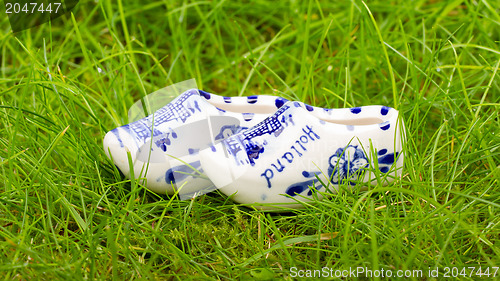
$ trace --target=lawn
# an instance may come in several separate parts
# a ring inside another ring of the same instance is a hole
[[[333,274],[359,268],[376,271],[412,273],[408,280],[430,280],[429,270],[439,269],[438,280],[443,278],[448,266],[450,279],[489,280],[500,265],[500,112],[500,5],[494,0],[469,1],[260,1],[116,1],[81,1],[68,16],[13,34],[7,16],[0,18],[0,276],[7,280],[153,279],[188,280],[287,280],[324,268],[324,279],[336,279]],[[354,188],[320,201],[304,204],[302,209],[278,213],[263,212],[233,203],[228,197],[216,192],[185,201],[148,191],[138,179],[127,180],[104,154],[101,141],[107,131],[128,123],[128,108],[142,97],[164,87],[193,77],[201,90],[227,96],[271,94],[331,109],[378,104],[398,108],[407,126],[404,175],[390,185],[369,185],[366,192]]]

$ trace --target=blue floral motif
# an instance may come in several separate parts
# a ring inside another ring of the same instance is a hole
[[[369,166],[369,162],[362,149],[352,145],[345,146],[347,147],[337,149],[335,153],[329,157],[329,162],[328,175],[334,185],[344,182],[349,185],[354,186],[363,169]],[[322,188],[322,186],[317,180],[312,179],[290,185],[286,190],[286,195],[295,196],[309,189],[307,196],[312,196],[312,190],[308,187],[313,186],[318,190]],[[302,174],[305,178],[312,178],[322,173],[318,172],[311,172],[303,171]]]
[[[170,132],[164,134],[164,136],[154,141],[157,147],[159,147],[162,151],[166,152],[168,148],[168,146],[172,144],[171,138],[174,139],[178,138],[177,137],[177,134],[171,129],[170,128]]]
[[[349,185],[356,185],[355,180],[357,180],[361,173],[363,169],[369,166],[369,162],[362,149],[352,145],[345,146],[347,147],[337,149],[337,151],[329,158],[329,162],[330,166],[328,169],[328,173],[330,177],[333,184],[337,184],[341,183],[345,181]]]
[[[356,180],[360,177],[362,170],[369,167],[369,161],[362,149],[355,145],[349,145],[345,147],[337,149],[335,153],[329,157],[329,163],[328,174],[333,184],[338,184],[344,182],[349,186],[353,186],[356,184]],[[317,180],[312,179],[296,183],[289,186],[286,190],[286,195],[295,196],[309,189],[307,196],[311,196],[312,194],[311,186],[314,186],[319,191],[322,187]],[[387,149],[382,149],[377,151],[378,157],[378,166],[380,171],[384,173],[388,173],[391,167],[397,159],[399,152],[389,153]],[[303,171],[302,174],[305,178],[312,178],[322,173],[318,172],[311,172]]]

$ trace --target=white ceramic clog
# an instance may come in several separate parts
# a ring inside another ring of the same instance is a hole
[[[198,155],[199,151],[210,147],[228,136],[253,126],[272,114],[286,102],[284,98],[264,95],[243,97],[225,97],[212,94],[196,89],[192,89],[185,92],[151,115],[135,122],[117,128],[107,133],[103,141],[104,150],[125,176],[130,177],[132,173],[127,154],[129,152],[135,177],[143,177],[147,179],[146,185],[150,190],[160,193],[174,194],[174,189],[181,187],[185,193],[196,192],[212,185],[211,181],[204,177]]]
[[[352,187],[358,183],[367,183],[382,178],[388,182],[401,173],[403,163],[402,146],[403,126],[397,110],[383,106],[368,106],[343,109],[325,109],[313,107],[299,102],[287,102],[276,113],[250,129],[244,130],[225,139],[210,149],[206,149],[200,152],[200,163],[206,175],[210,178],[217,188],[238,203],[249,204],[261,209],[273,209],[272,204],[284,203],[285,206],[297,207],[296,200],[307,200],[312,198],[313,189],[325,191],[318,178],[329,188],[331,192],[336,192],[341,184]]]

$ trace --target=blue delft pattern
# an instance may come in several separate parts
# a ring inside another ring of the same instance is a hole
[[[399,152],[391,153],[386,153],[389,151],[386,149],[382,149],[378,151],[378,166],[380,171],[384,173],[388,173],[390,169],[390,168],[397,159],[399,155]]]
[[[362,149],[357,146],[348,145],[346,147],[337,149],[337,150],[329,159],[329,163],[328,174],[333,184],[337,184],[341,183],[345,181],[349,185],[356,185],[355,181],[359,178],[363,168],[369,167],[369,162]],[[354,149],[354,155],[349,155],[348,151],[349,147]],[[352,158],[351,162],[349,158]]]
[[[286,126],[294,124],[293,119],[291,114],[285,114],[285,111],[289,108],[288,104],[280,108],[276,113],[249,130],[243,131],[241,135],[237,135],[237,137],[224,140],[223,142],[229,154],[233,156],[237,164],[248,164],[255,165],[255,159],[258,159],[260,154],[264,152],[264,146],[268,143],[261,143],[254,140],[254,138],[268,134],[271,134],[277,137],[279,136]],[[238,154],[243,151],[244,148],[247,157],[239,157]]]
[[[186,92],[175,100],[155,112],[154,114],[142,119],[121,127],[123,129],[133,136],[138,146],[148,138],[153,136],[155,145],[164,151],[167,151],[167,147],[171,144],[172,140],[177,138],[176,134],[171,128],[167,133],[158,129],[161,124],[175,120],[179,122],[184,123],[192,116],[201,110],[197,100],[190,99],[194,96],[199,96],[195,89]],[[123,147],[118,129],[111,130],[120,142],[120,145]]]
[[[362,174],[363,170],[369,167],[369,161],[362,149],[357,146],[349,145],[345,147],[337,149],[335,153],[329,157],[329,162],[328,175],[332,183],[336,185],[343,182],[349,186],[355,186],[357,181]],[[320,190],[323,186],[314,179],[321,172],[311,172],[303,171],[302,174],[305,178],[314,178],[312,179],[290,185],[286,190],[286,194],[293,196],[300,194],[307,190],[308,190],[307,196],[312,196],[312,189],[309,187],[313,187],[317,190]],[[393,165],[399,154],[398,152],[392,153],[387,153],[388,149],[382,149],[377,152],[378,156],[378,166],[380,171],[384,173],[389,172],[391,166]],[[349,155],[346,153],[349,148],[354,148],[354,155]]]
[[[230,136],[240,132],[240,131],[248,129],[248,127],[242,127],[238,125],[226,125],[222,126],[219,132],[214,138],[217,142],[217,140],[222,140]]]
[[[181,182],[189,177],[194,177],[192,178],[200,177],[198,176],[204,172],[201,168],[201,164],[199,160],[194,162],[188,164],[190,165],[181,164],[183,165],[176,166],[167,170],[164,178],[162,177],[158,178],[157,181],[161,181],[165,180],[166,183],[176,185],[177,182]]]
[[[193,96],[198,96],[198,94],[195,90],[191,90],[182,95],[178,97],[178,99],[168,104],[155,112],[154,117],[154,124],[157,125],[174,120],[177,120],[185,123],[187,119],[193,115],[196,111],[201,112],[198,102],[196,100],[190,101],[189,99]],[[153,117],[148,117],[145,119],[149,119]]]
[[[287,115],[284,114],[287,109],[291,107],[288,105],[281,107],[275,114],[269,117],[251,129],[243,132],[244,139],[249,140],[256,137],[268,134],[274,134],[275,137],[279,136],[283,130],[289,123],[293,123],[293,119],[291,114]]]
[[[166,134],[164,131],[158,130],[158,126],[166,122],[175,121],[184,123],[192,116],[198,112],[202,111],[197,101],[190,98],[194,96],[201,96],[207,100],[211,99],[211,94],[201,90],[189,90],[170,103],[156,111],[154,114],[154,120],[152,115],[121,127],[135,138],[138,145],[146,139],[150,137],[154,137],[154,142],[156,146],[166,152],[173,139],[177,138],[176,133],[171,129]],[[216,137],[216,140],[221,140],[230,135],[235,134],[243,130],[249,129],[246,127],[228,126],[230,127],[223,127],[220,132]],[[255,113],[242,113],[242,116],[245,121],[249,121],[253,119]],[[252,104],[257,102],[259,96],[247,96],[247,103]],[[276,106],[281,107],[287,100],[283,98],[276,98]],[[123,146],[118,129],[111,130],[116,136],[122,148]],[[224,103],[232,103],[231,97],[223,97]],[[226,111],[218,108],[217,108],[221,113]],[[153,132],[151,129],[153,126]]]
[[[171,138],[174,139],[178,138],[177,137],[177,135],[174,130],[170,129],[170,132],[164,134],[163,137],[154,140],[154,142],[158,148],[159,147],[162,151],[166,152],[167,150],[167,146],[171,145]]]
[[[362,149],[358,148],[358,146],[349,145],[345,147],[337,149],[335,153],[329,157],[329,162],[328,175],[332,183],[336,185],[344,181],[349,185],[355,185],[355,180],[357,180],[364,168],[368,167],[369,163]],[[313,186],[318,190],[322,189],[322,184],[316,184],[315,177],[321,173],[319,172],[311,172],[303,171],[302,174],[305,178],[313,178],[313,179],[291,185],[286,190],[286,195],[295,196],[309,189],[307,195],[312,196],[312,190],[308,187]],[[347,151],[351,147],[354,151],[354,155],[348,155]],[[353,158],[350,162],[349,158]]]
[[[320,185],[316,186],[316,182],[315,177],[321,173],[317,172],[319,173],[310,173],[306,171],[303,171],[302,174],[305,178],[313,178],[313,179],[305,181],[290,185],[286,190],[286,194],[290,195],[291,196],[295,196],[298,194],[300,194],[306,190],[309,190],[307,194],[309,196],[313,195],[312,194],[312,189],[310,189],[310,186],[314,186],[317,190],[321,189],[322,185]]]

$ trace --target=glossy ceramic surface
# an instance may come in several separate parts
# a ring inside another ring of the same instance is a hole
[[[136,178],[145,178],[147,187],[155,192],[172,194],[175,189],[182,186],[185,193],[198,191],[212,185],[211,181],[204,176],[198,156],[199,151],[216,144],[226,137],[255,125],[272,114],[288,100],[273,96],[224,97],[212,94],[199,90],[193,89],[183,93],[168,104],[149,116],[135,122],[114,129],[107,133],[103,141],[104,150],[124,175],[130,178],[132,170]],[[133,166],[129,166],[128,152]]]
[[[327,187],[330,194],[336,192],[340,185],[350,187],[377,180],[381,180],[386,183],[391,181],[399,174],[403,164],[402,149],[402,137],[403,127],[400,122],[397,110],[383,106],[369,106],[346,109],[324,109],[313,107],[297,102],[288,102],[274,114],[255,126],[231,136],[210,148],[200,152],[200,163],[205,173],[220,190],[237,202],[256,206],[264,209],[272,207],[258,204],[268,204],[285,203],[291,207],[298,200],[307,200],[312,198],[314,190],[325,191],[325,187],[321,184],[320,179]],[[318,193],[319,199],[323,195]]]

